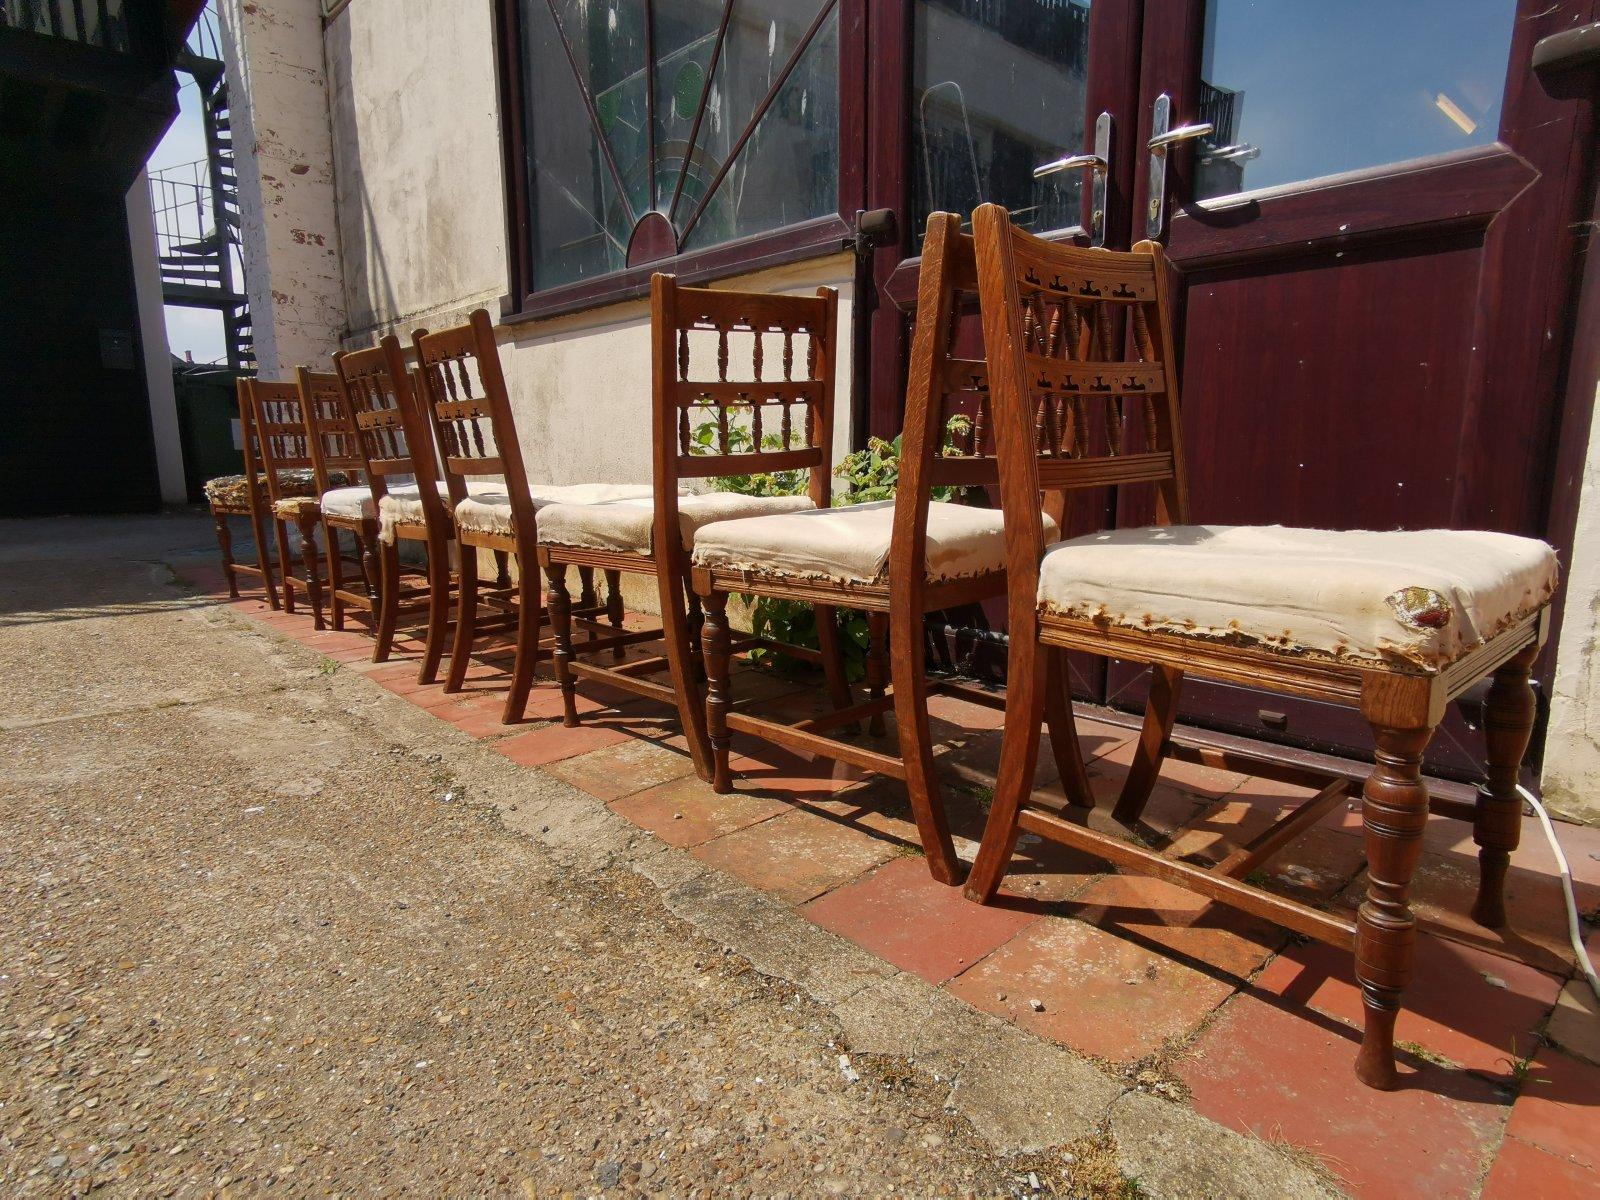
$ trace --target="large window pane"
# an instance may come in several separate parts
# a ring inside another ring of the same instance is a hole
[[[1089,0],[918,0],[914,12],[912,177],[913,223],[919,242],[930,211],[952,211],[967,219],[978,204],[991,201],[1008,207],[1017,222],[1039,233],[1080,224],[1082,171],[1032,179],[1033,167],[1082,148],[1086,129],[1084,105],[1088,41]]]
[[[669,215],[682,248],[702,248],[837,212],[839,164],[839,52],[836,8],[814,0],[654,0],[523,0],[523,62],[528,173],[532,205],[534,290],[542,290],[620,270],[628,265],[628,250],[636,224],[653,211]],[[661,253],[660,228],[638,244]]]
[[[684,249],[710,245],[778,228],[837,211],[839,154],[837,10],[825,22],[754,128],[686,238]],[[724,162],[754,111],[767,94],[815,15],[773,0],[765,5],[749,4],[750,13],[736,34],[732,28],[712,85],[707,125],[716,113],[716,126],[699,140],[711,162]],[[724,103],[735,116],[731,121],[722,117]]]
[[[1516,0],[1346,0],[1338,4],[1287,3],[1282,0],[1211,0],[1208,6],[1202,65],[1201,119],[1214,121],[1218,131],[1200,145],[1196,176],[1197,198],[1226,195],[1495,142]]]

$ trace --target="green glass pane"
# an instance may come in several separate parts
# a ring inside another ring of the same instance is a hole
[[[775,229],[838,211],[839,145],[839,47],[836,8],[823,23],[730,166],[684,242],[684,249],[698,248]],[[729,157],[749,122],[815,18],[820,5],[785,5],[774,1],[736,6],[737,36],[733,25],[708,92],[707,113],[690,176],[705,187]],[[677,211],[680,230],[695,206],[684,202]]]

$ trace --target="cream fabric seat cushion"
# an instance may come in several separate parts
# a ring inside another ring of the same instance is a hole
[[[886,580],[894,514],[894,501],[882,501],[835,508],[788,513],[721,522],[701,527],[695,539],[693,561],[695,566],[857,584],[881,583]],[[976,576],[1005,568],[1005,543],[1001,511],[935,501],[929,505],[926,559],[927,579],[933,582]],[[1046,517],[1047,540],[1057,537],[1056,525]]]
[[[391,487],[378,505],[379,528],[379,541],[389,545],[395,540],[395,527],[400,524],[421,524],[425,518],[418,485],[415,482]],[[497,481],[468,481],[467,485],[469,496],[503,493],[503,485]],[[449,497],[447,484],[442,480],[435,483],[439,497],[448,507]]]
[[[1538,540],[1497,533],[1449,531],[1334,531],[1280,527],[1176,526],[1107,531],[1062,542],[1045,552],[1037,597],[1044,612],[1121,627],[1225,641],[1358,665],[1386,665],[1435,672],[1548,602],[1560,575],[1554,550]]]
[[[624,500],[649,502],[653,492],[651,485],[645,484],[594,484],[557,485],[532,484],[528,489],[542,529],[544,511],[552,506],[565,505],[586,506]],[[510,535],[512,531],[512,511],[510,497],[503,483],[496,483],[491,490],[469,494],[456,508],[456,521],[460,529],[471,532]]]
[[[538,538],[540,544],[649,555],[653,547],[654,497],[587,504],[561,503],[539,511]],[[713,492],[679,497],[679,524],[683,546],[693,548],[699,528],[717,522],[813,509],[809,496],[753,496],[728,492]]]
[[[365,485],[331,489],[321,496],[321,510],[326,516],[356,520],[372,520],[376,514],[376,504],[370,487]],[[392,491],[401,494],[408,488],[415,494],[415,484],[395,485]]]

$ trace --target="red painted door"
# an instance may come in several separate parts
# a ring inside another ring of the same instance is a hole
[[[1165,241],[1175,269],[1179,351],[1194,520],[1206,523],[1272,523],[1340,528],[1488,528],[1542,536],[1547,528],[1569,271],[1593,136],[1588,95],[1531,67],[1537,40],[1596,19],[1596,0],[1351,0],[1335,5],[1259,0],[1132,0],[994,5],[950,0],[924,0],[909,5],[911,159],[904,197],[914,227],[929,205],[967,212],[982,199],[1034,211],[1036,229],[1065,224],[1056,214],[1076,199],[1078,223],[1094,224],[1085,168],[1050,201],[1028,169],[1051,156],[1033,124],[1005,113],[1002,92],[1013,89],[1016,114],[1032,112],[1046,63],[1072,49],[1081,91],[1056,91],[1065,153],[1092,149],[1101,112],[1112,128],[1103,240],[1116,248],[1150,235]],[[1184,689],[1184,720],[1311,747],[1365,753],[1371,742],[1354,713],[1196,681]],[[1081,44],[1035,34],[1013,44],[1027,69],[1010,68],[967,25],[1019,20],[1024,8],[1081,25]],[[1102,676],[1080,670],[1078,686],[1126,708],[1142,704],[1143,676],[1113,662]],[[1432,765],[1455,774],[1473,770],[1478,742],[1458,713],[1435,741]],[[1149,519],[1148,497],[1132,492],[1079,512],[1079,521],[1133,523]],[[1212,130],[1151,151],[1152,135],[1207,123]],[[964,92],[966,124],[948,119],[928,136],[926,110],[949,117]],[[929,52],[929,31],[943,27],[957,54]],[[893,296],[904,294],[911,262],[884,276]],[[962,170],[977,183],[957,196]]]

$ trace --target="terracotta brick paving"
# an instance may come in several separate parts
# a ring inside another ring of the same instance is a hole
[[[1151,878],[1115,875],[1097,860],[1027,834],[998,903],[977,907],[928,877],[902,784],[736,737],[736,792],[718,797],[694,775],[674,712],[625,692],[580,682],[582,725],[562,728],[559,691],[541,674],[520,727],[498,723],[510,666],[504,638],[470,668],[463,693],[415,682],[421,640],[402,633],[389,663],[372,665],[365,624],[352,615],[344,633],[314,631],[308,609],[284,615],[249,592],[229,607],[320,652],[527,766],[542,766],[639,827],[792,905],[812,920],[972,1004],[1107,1063],[1172,1080],[1198,1112],[1225,1125],[1314,1154],[1355,1196],[1506,1197],[1600,1194],[1600,1066],[1551,1047],[1539,1037],[1572,966],[1550,853],[1530,820],[1508,882],[1509,932],[1483,931],[1466,916],[1476,884],[1476,854],[1467,825],[1431,819],[1414,894],[1422,924],[1417,973],[1398,1024],[1402,1082],[1391,1094],[1362,1088],[1351,1074],[1362,1013],[1348,957]],[[1211,862],[1309,794],[1301,788],[1175,762],[1154,795],[1139,833],[1163,846],[1173,856]],[[980,837],[999,749],[1000,713],[952,697],[929,701],[957,849],[969,859]],[[1352,910],[1363,890],[1359,806],[1344,805],[1262,871],[1266,887]],[[1134,730],[1079,716],[1083,747],[1100,806],[1089,820],[1102,828],[1133,751]],[[733,694],[754,711],[821,712],[820,689],[740,666]],[[1600,909],[1600,830],[1560,827],[1586,913]],[[1046,743],[1036,782],[1063,799]],[[190,580],[215,594],[223,590],[219,571],[197,567]]]

